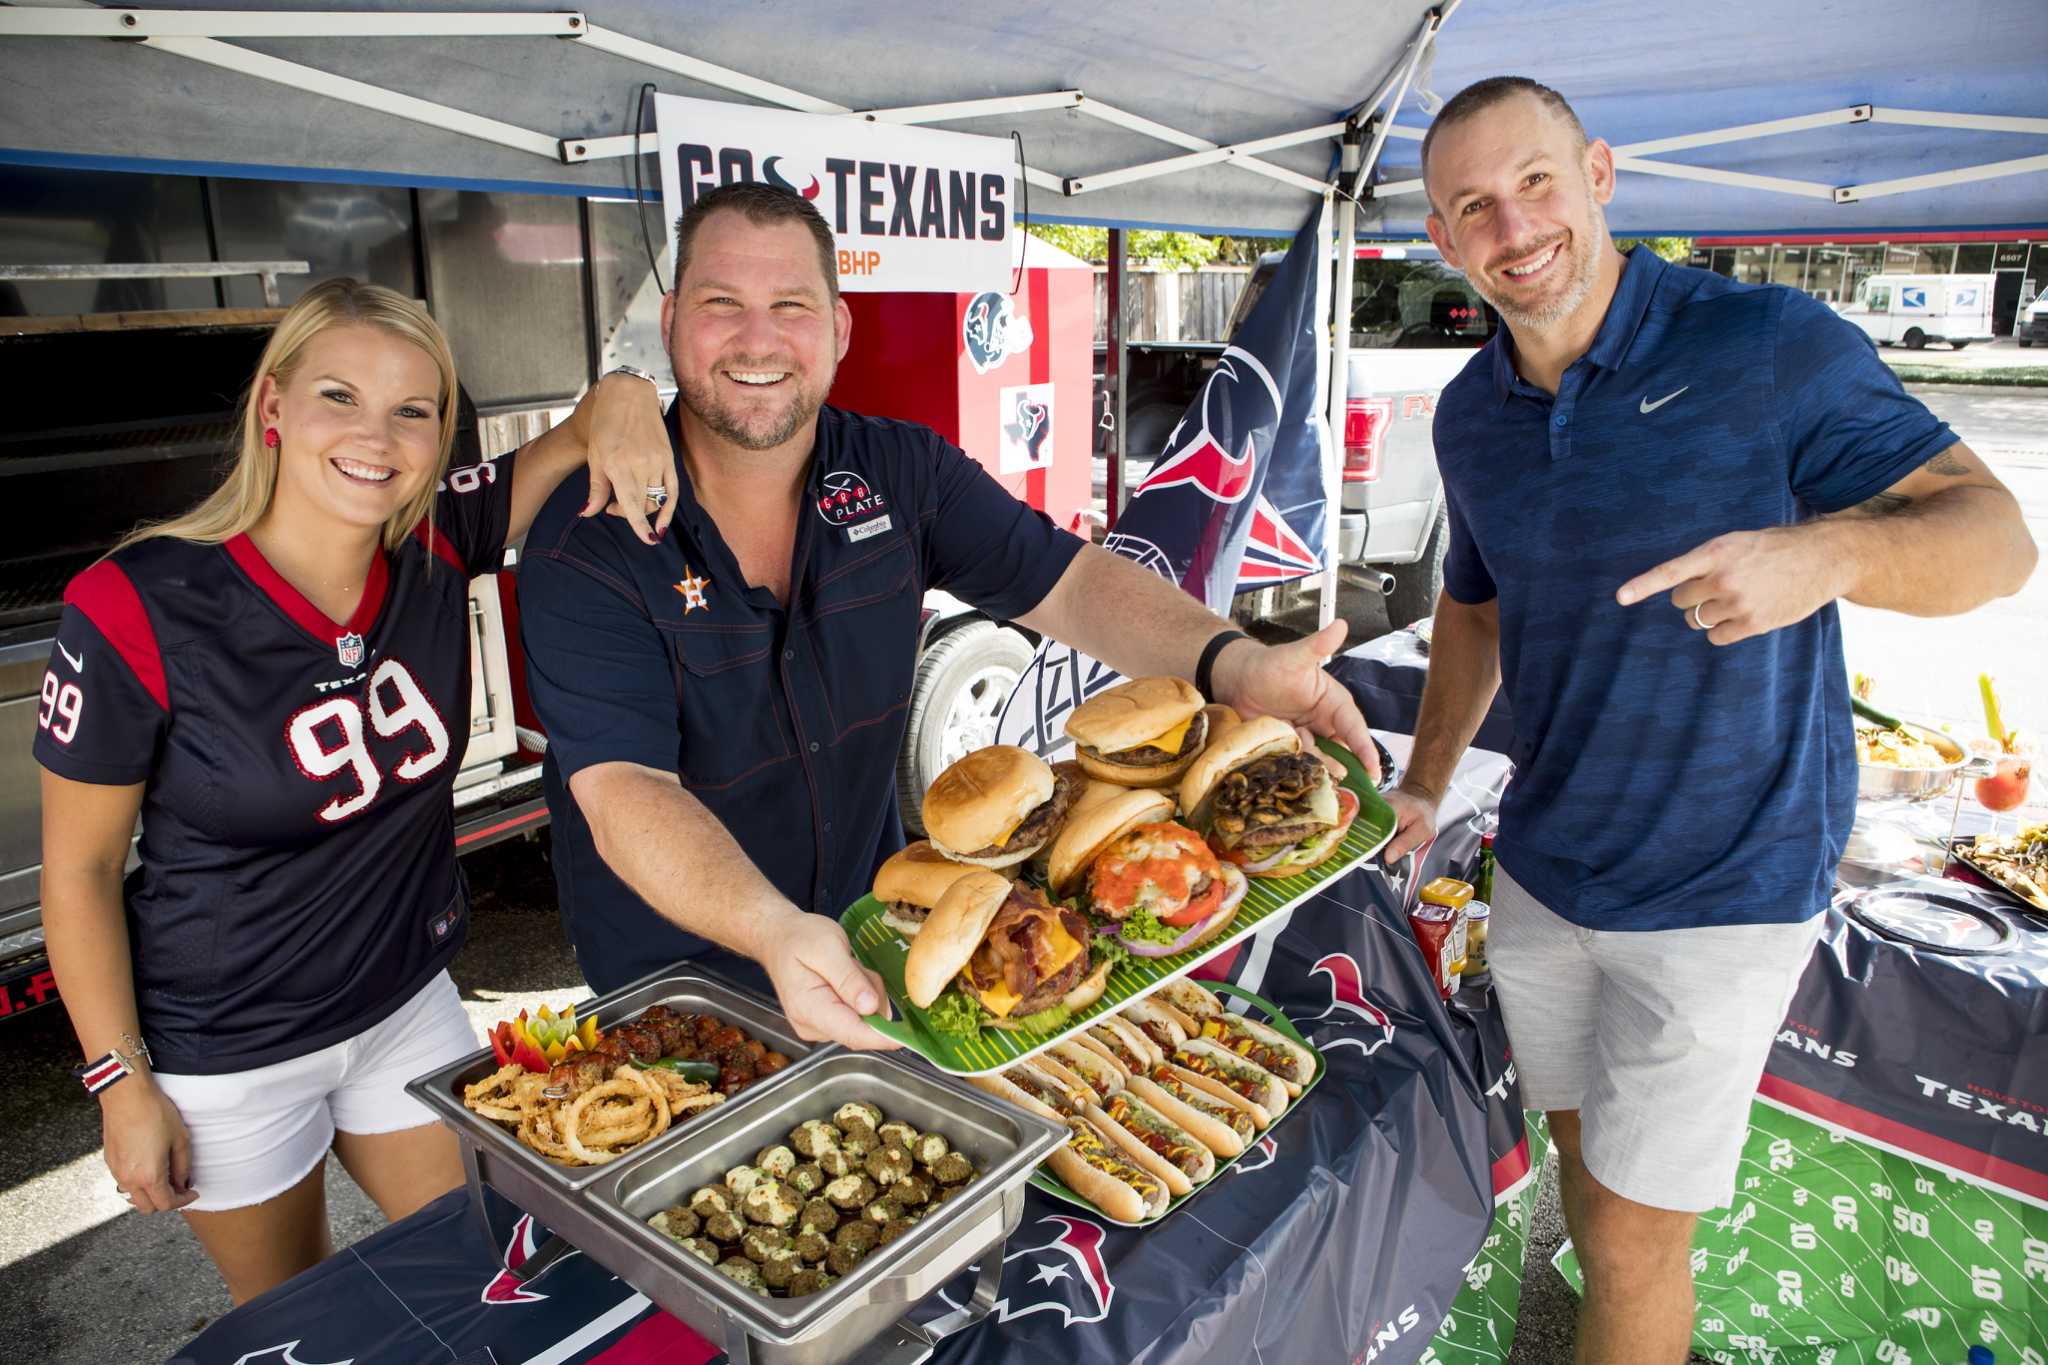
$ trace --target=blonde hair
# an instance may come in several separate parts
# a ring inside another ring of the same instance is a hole
[[[394,551],[430,516],[438,487],[445,474],[458,419],[457,377],[451,349],[445,335],[423,304],[387,288],[337,276],[314,285],[282,316],[263,352],[239,412],[239,446],[233,466],[220,486],[194,508],[168,520],[139,527],[117,544],[116,551],[148,538],[171,537],[202,543],[222,543],[252,529],[268,511],[276,488],[279,450],[264,444],[265,425],[256,403],[264,376],[274,376],[280,385],[288,384],[312,338],[334,327],[362,325],[380,328],[419,347],[434,361],[439,373],[439,448],[431,478],[383,524],[382,545]]]

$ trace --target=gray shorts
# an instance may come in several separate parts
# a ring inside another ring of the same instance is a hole
[[[1788,1009],[1823,923],[1822,915],[1797,924],[1736,925],[1634,932],[1585,930],[1547,909],[1497,867],[1488,960],[1503,1010],[1525,1107],[1547,1111],[1577,1110],[1581,1118],[1581,1157],[1594,1179],[1627,1199],[1668,1210],[1700,1212],[1726,1204],[1732,1197],[1751,1104],[1776,1032]]]

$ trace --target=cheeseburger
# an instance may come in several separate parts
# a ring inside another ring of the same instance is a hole
[[[933,847],[949,859],[999,870],[1026,861],[1056,835],[1082,785],[1072,769],[1060,773],[1029,751],[1010,745],[992,745],[970,752],[943,771],[926,792],[922,807],[923,822]]]
[[[1245,876],[1234,867],[1223,865],[1197,832],[1171,821],[1174,800],[1169,795],[1145,790],[1125,790],[1076,813],[1053,845],[1047,870],[1052,894],[1064,899],[1079,894],[1081,909],[1105,921],[1131,954],[1163,957],[1196,947],[1220,935],[1235,917],[1247,891]]]
[[[1128,787],[1166,787],[1172,785],[1202,751],[1211,725],[1201,695],[1188,681],[1162,676],[1134,679],[1113,687],[1080,705],[1069,715],[1065,731],[1077,744],[1076,758],[1086,773],[1096,779]]]
[[[930,1012],[933,1025],[949,1032],[972,1033],[986,1027],[1043,1031],[1061,1027],[1071,1012],[1089,1006],[1103,993],[1110,970],[1123,955],[1108,945],[1097,946],[1090,924],[1076,911],[1049,903],[1037,888],[1013,884],[993,872],[973,870],[949,887],[910,946],[903,971],[910,1002]]]
[[[1302,751],[1295,728],[1274,717],[1259,717],[1236,726],[1210,745],[1188,770],[1180,787],[1180,804],[1190,826],[1202,832],[1220,857],[1252,876],[1290,877],[1331,857],[1360,809],[1359,798],[1333,781],[1329,766],[1318,754]]]
[[[919,840],[890,856],[876,873],[873,889],[874,898],[884,904],[883,923],[907,939],[915,938],[947,889],[960,878],[975,870],[973,866],[946,858],[926,840]]]

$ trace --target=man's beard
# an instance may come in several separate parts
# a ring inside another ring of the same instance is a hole
[[[1511,299],[1496,296],[1478,272],[1469,277],[1473,286],[1510,326],[1537,333],[1552,328],[1573,314],[1588,298],[1597,279],[1600,250],[1606,237],[1604,216],[1588,185],[1587,196],[1589,230],[1584,236],[1573,234],[1563,262],[1573,272],[1560,293],[1530,309]],[[1534,253],[1525,246],[1502,253],[1505,257],[1526,259]],[[1530,243],[1538,252],[1549,243]],[[1555,240],[1564,242],[1562,234]]]
[[[795,369],[779,364],[719,364],[709,378],[677,371],[679,395],[687,409],[715,435],[739,448],[760,452],[781,446],[814,421],[830,388],[831,374],[826,375],[823,384],[814,389],[804,387]],[[779,413],[757,410],[749,413],[732,404],[722,403],[717,395],[716,375],[725,370],[786,372],[791,392],[787,406]]]

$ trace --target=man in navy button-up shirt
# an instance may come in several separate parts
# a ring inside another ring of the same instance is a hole
[[[1452,531],[1412,763],[1393,801],[1402,820],[1389,859],[1427,839],[1449,774],[1503,685],[1514,717],[1516,775],[1503,800],[1490,957],[1527,1104],[1548,1110],[1562,1158],[1563,1208],[1587,1275],[1578,1360],[1671,1363],[1685,1359],[1693,1315],[1688,1258],[1694,1215],[1731,1197],[1751,1094],[1814,939],[1855,809],[1855,757],[1835,599],[1928,615],[1960,612],[2021,587],[2036,557],[2013,498],[1948,428],[1903,392],[1862,334],[1798,291],[1751,287],[1611,246],[1601,208],[1614,194],[1614,158],[1550,89],[1507,77],[1467,89],[1440,112],[1423,146],[1431,238],[1507,323],[1442,394],[1434,429]]]
[[[668,536],[649,553],[616,518],[579,519],[577,498],[554,498],[529,535],[519,591],[530,689],[550,739],[547,776],[562,908],[585,975],[600,992],[714,946],[759,963],[800,1036],[886,1047],[858,1016],[882,1007],[880,983],[854,960],[835,916],[867,890],[877,864],[903,842],[895,808],[895,771],[913,678],[922,592],[942,587],[990,614],[1067,642],[1131,675],[1188,675],[1227,624],[1170,582],[1053,527],[929,429],[822,406],[850,339],[851,315],[837,293],[831,232],[805,199],[744,183],[704,194],[678,224],[677,290],[663,300],[663,327],[680,393],[668,416],[680,491]],[[1374,749],[1354,703],[1320,666],[1341,644],[1341,628],[1276,649],[1238,639],[1220,648],[1210,674],[1216,699],[1334,736],[1370,762]]]

